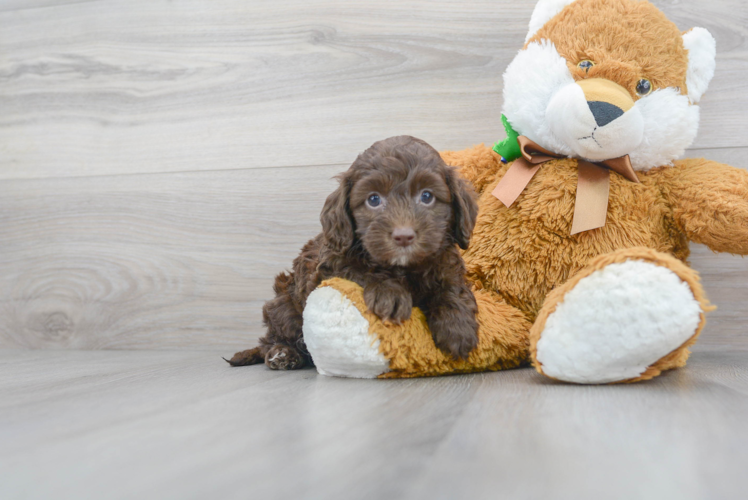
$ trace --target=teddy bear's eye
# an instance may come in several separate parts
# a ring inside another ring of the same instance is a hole
[[[589,69],[595,65],[593,61],[588,60],[584,60],[578,63],[578,67],[585,70],[585,71],[589,71]]]
[[[639,96],[645,96],[649,94],[652,90],[652,86],[650,81],[646,79],[641,79],[637,84],[636,91]]]

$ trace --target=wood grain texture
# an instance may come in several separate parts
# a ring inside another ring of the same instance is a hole
[[[612,499],[744,499],[748,481],[744,472],[748,457],[748,350],[694,354],[689,367],[634,386],[574,386],[555,383],[528,369],[496,373],[414,380],[351,380],[326,378],[309,369],[290,373],[271,372],[263,366],[230,369],[215,353],[187,352],[66,351],[0,351],[0,499],[262,498],[341,499],[535,499],[539,498]]]
[[[345,168],[338,166],[140,175],[0,182],[0,346],[95,349],[100,348],[149,348],[229,346],[238,348],[254,342],[261,331],[261,305],[272,296],[272,276],[287,268],[303,244],[320,231],[319,215],[325,196],[335,188],[332,176]]]
[[[0,181],[0,347],[71,349],[186,349],[225,348],[227,352],[253,345],[262,333],[261,305],[272,296],[273,275],[289,267],[302,245],[321,230],[318,215],[326,195],[335,188],[334,176],[348,165],[201,172]],[[711,315],[700,343],[719,345],[748,345],[748,308],[748,263],[741,257],[712,253],[705,246],[693,245],[692,264],[702,275],[707,293],[719,309]],[[719,150],[712,158],[719,162],[747,154],[748,150]]]
[[[165,0],[60,1],[7,1],[0,5],[0,178],[28,178],[334,164],[342,163],[373,140],[404,133],[421,137],[440,149],[464,148],[475,142],[494,142],[503,136],[500,120],[502,72],[522,45],[534,2],[472,0],[463,2],[412,0],[339,2],[330,0],[246,1],[239,0],[170,2]],[[694,147],[747,147],[748,110],[748,4],[740,0],[713,1],[655,1],[684,31],[696,25],[708,28],[718,40],[718,65],[716,77],[702,102],[701,133]]]

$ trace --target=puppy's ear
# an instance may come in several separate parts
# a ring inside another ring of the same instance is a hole
[[[339,186],[334,192],[330,194],[326,200],[320,216],[320,220],[323,228],[323,234],[335,251],[344,252],[352,246],[354,241],[354,227],[353,218],[350,210],[349,199],[352,182],[351,174],[347,172],[338,176]]]
[[[463,179],[459,175],[454,167],[447,167],[446,176],[446,181],[451,192],[452,200],[453,219],[452,234],[454,241],[463,249],[467,249],[472,232],[475,226],[478,208],[473,188]]]

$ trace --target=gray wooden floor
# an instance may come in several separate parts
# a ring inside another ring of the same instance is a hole
[[[0,0],[0,499],[159,498],[513,498],[745,498],[748,487],[748,261],[693,245],[692,265],[701,273],[706,291],[716,305],[688,367],[636,386],[580,387],[552,383],[529,370],[408,381],[358,381],[321,378],[314,370],[275,374],[262,367],[230,370],[219,357],[254,344],[261,332],[260,309],[276,273],[288,266],[302,244],[319,230],[318,213],[337,173],[373,142],[391,135],[413,134],[444,150],[501,140],[501,74],[523,42],[534,1],[318,0]],[[717,39],[717,72],[702,103],[700,134],[688,154],[748,168],[748,4],[742,0],[658,0],[654,3],[683,29],[706,26]]]
[[[596,387],[564,385],[547,380],[528,368],[500,373],[395,381],[333,379],[321,376],[311,369],[288,373],[272,372],[263,366],[229,370],[217,353],[174,351],[0,351],[0,498],[100,499],[105,498],[170,498],[474,499],[744,499],[748,486],[748,351],[704,350],[695,353],[687,369],[673,372],[645,384]]]

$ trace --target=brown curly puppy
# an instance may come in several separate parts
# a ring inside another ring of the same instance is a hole
[[[340,185],[327,199],[321,214],[323,232],[305,245],[293,264],[293,271],[276,276],[274,288],[276,297],[264,305],[263,318],[268,330],[258,347],[235,354],[229,363],[238,366],[264,362],[272,369],[296,369],[313,363],[302,338],[302,313],[308,296],[323,280],[333,277],[345,278],[363,286],[366,306],[381,319],[398,323],[409,319],[413,305],[419,307],[425,314],[436,345],[455,357],[466,358],[477,343],[476,301],[464,278],[465,268],[457,246],[466,250],[475,223],[477,208],[472,188],[458,176],[454,169],[446,165],[436,150],[423,141],[409,136],[399,136],[377,142],[359,156],[348,170],[339,176]]]

